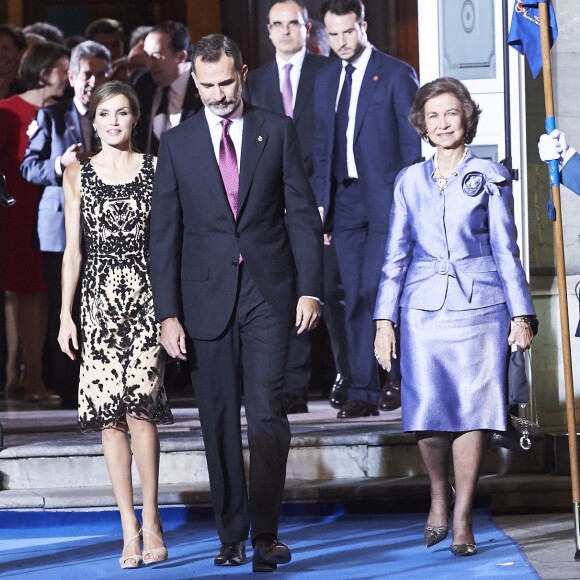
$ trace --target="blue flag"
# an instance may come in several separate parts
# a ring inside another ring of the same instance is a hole
[[[538,75],[542,67],[541,39],[540,38],[540,19],[538,5],[541,2],[549,4],[550,46],[552,46],[558,35],[558,31],[554,9],[550,0],[536,0],[535,2],[522,0],[516,0],[514,3],[514,8],[512,20],[508,36],[508,44],[522,54],[526,56],[531,71],[534,78]]]

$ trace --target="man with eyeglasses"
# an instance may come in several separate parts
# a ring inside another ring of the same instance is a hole
[[[306,6],[301,0],[276,0],[270,7],[267,26],[270,39],[275,49],[275,59],[249,73],[244,88],[244,99],[257,106],[292,117],[297,130],[302,156],[308,175],[312,176],[312,147],[314,123],[314,80],[318,71],[328,64],[328,59],[308,53],[306,46],[311,27]],[[310,356],[311,352],[309,337],[305,335],[298,336],[293,330],[290,340],[284,387],[284,400],[286,412],[292,414],[309,412],[306,400],[311,378]],[[338,274],[334,268],[335,276],[331,272],[328,277],[334,279],[328,289],[329,299],[325,298],[325,320],[330,331],[339,380],[347,380],[348,368],[346,361],[346,340],[344,336],[344,317],[342,300],[331,300],[337,294]],[[325,249],[325,280],[327,276],[326,270],[336,263],[336,259],[327,254],[334,253],[334,249],[327,245]]]
[[[190,73],[191,40],[187,27],[181,23],[173,21],[164,21],[153,28],[145,38],[143,50],[148,56],[148,70],[136,77],[133,86],[140,98],[141,110],[141,117],[137,126],[135,140],[141,152],[157,154],[161,134],[170,128],[177,125],[197,112],[201,107],[198,93]]]
[[[111,55],[106,47],[89,39],[72,49],[68,74],[69,83],[73,89],[74,97],[39,110],[36,119],[29,128],[30,140],[21,168],[22,176],[29,182],[44,186],[38,210],[37,230],[47,288],[48,310],[48,321],[45,354],[45,383],[63,397],[63,408],[77,408],[78,363],[65,356],[58,345],[57,338],[60,324],[61,294],[60,276],[65,242],[64,213],[64,197],[62,187],[62,176],[64,169],[82,157],[91,156],[95,148],[93,128],[88,118],[88,109],[94,90],[108,79],[111,71]]]

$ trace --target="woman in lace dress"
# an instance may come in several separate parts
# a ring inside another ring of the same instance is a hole
[[[65,171],[63,184],[65,197],[66,241],[62,272],[63,294],[59,342],[63,352],[74,359],[80,353],[81,364],[78,423],[81,431],[101,430],[104,455],[121,517],[124,547],[120,562],[121,568],[131,568],[167,559],[158,507],[159,442],[156,423],[172,423],[163,384],[165,354],[159,343],[159,325],[155,319],[148,270],[148,246],[150,205],[156,159],[152,156],[139,154],[132,149],[131,135],[139,116],[138,98],[132,89],[120,81],[111,81],[98,88],[93,95],[89,109],[89,117],[101,142],[101,150],[92,158],[82,160]],[[134,510],[131,465],[133,454],[140,474],[143,497],[143,526],[139,524]],[[71,313],[75,291],[81,272],[81,235],[84,239],[86,257],[82,273],[80,341]]]

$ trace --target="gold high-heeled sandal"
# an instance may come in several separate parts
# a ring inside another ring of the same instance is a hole
[[[143,562],[147,565],[155,563],[162,562],[168,559],[168,552],[166,548],[162,537],[158,534],[144,527],[143,526],[142,531],[144,535],[149,535],[158,540],[163,545],[157,548],[148,549],[143,551]],[[163,533],[163,528],[160,524],[161,533]]]
[[[122,555],[119,559],[120,567],[123,569],[132,569],[137,568],[141,565],[142,557],[141,553],[126,555],[124,553],[128,546],[137,540],[140,540],[142,536],[142,530],[140,529],[137,534],[126,543],[124,545]]]

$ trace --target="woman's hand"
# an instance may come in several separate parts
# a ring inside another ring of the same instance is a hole
[[[376,323],[376,333],[374,347],[375,356],[381,367],[387,371],[390,371],[392,359],[397,358],[396,345],[396,341],[393,323],[388,320],[378,320]]]
[[[71,348],[71,342],[73,350],[78,352],[78,342],[76,326],[70,317],[62,320],[61,321],[58,337],[58,341],[62,352],[69,356],[72,360],[76,360],[76,355]]]
[[[525,350],[531,346],[533,339],[533,334],[530,322],[527,317],[515,317],[511,322],[511,330],[508,339],[508,345],[516,344]]]

